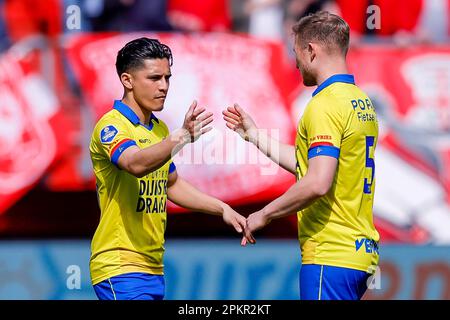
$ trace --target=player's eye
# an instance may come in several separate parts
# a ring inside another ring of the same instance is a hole
[[[147,78],[153,81],[157,81],[161,79],[163,77],[159,76],[151,76],[147,77]]]

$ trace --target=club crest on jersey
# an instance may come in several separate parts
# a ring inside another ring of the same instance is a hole
[[[117,135],[118,131],[113,125],[111,125],[104,127],[101,131],[100,136],[102,144],[103,143],[110,143],[114,138]]]

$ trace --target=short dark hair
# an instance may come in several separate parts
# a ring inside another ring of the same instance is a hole
[[[116,62],[116,69],[119,76],[123,73],[143,66],[144,60],[149,59],[162,59],[167,58],[171,67],[173,60],[171,49],[167,45],[163,44],[156,39],[151,39],[144,37],[129,41],[123,48],[118,51]]]
[[[325,45],[325,46],[330,52],[338,49],[345,55],[347,54],[349,46],[350,30],[349,25],[340,17],[334,14],[332,14],[326,11],[320,11],[301,18],[293,27],[293,31],[300,44],[305,45],[310,42],[319,42]]]

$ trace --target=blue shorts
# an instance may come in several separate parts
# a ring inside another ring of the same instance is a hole
[[[155,275],[143,273],[128,273],[109,278],[93,286],[96,294],[99,300],[160,300],[164,299],[165,287],[164,275]]]
[[[371,274],[358,270],[347,268],[322,265],[306,264],[301,266],[299,281],[300,295],[300,300],[360,300],[367,288],[367,281]]]

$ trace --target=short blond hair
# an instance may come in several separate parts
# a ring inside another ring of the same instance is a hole
[[[300,45],[305,46],[311,42],[318,42],[324,45],[330,52],[340,50],[345,55],[347,54],[349,46],[350,30],[349,25],[340,17],[334,14],[332,14],[326,11],[320,11],[301,18],[293,27],[293,31],[298,42]]]

